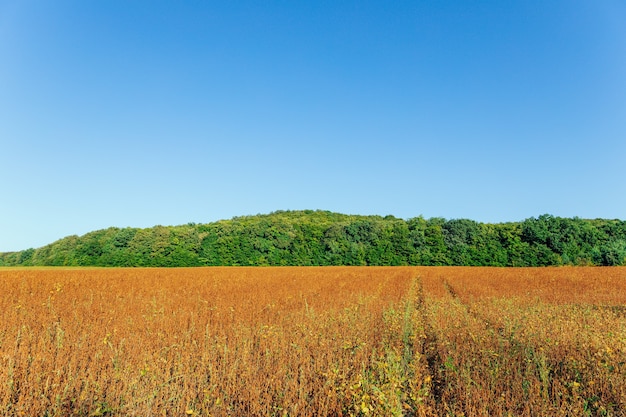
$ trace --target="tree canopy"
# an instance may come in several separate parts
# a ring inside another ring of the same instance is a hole
[[[482,223],[467,219],[413,218],[406,220],[393,217],[349,215],[323,211],[279,211],[264,215],[246,216],[205,224],[191,224],[176,226],[158,226],[143,229],[113,227],[88,233],[82,236],[69,236],[43,247],[16,252],[0,253],[0,266],[139,266],[168,267],[236,265],[455,265],[500,266],[597,265],[626,265],[626,222],[620,220],[561,218],[546,214],[519,222],[494,224]]]

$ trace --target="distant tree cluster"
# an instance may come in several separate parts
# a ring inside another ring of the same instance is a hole
[[[546,215],[511,223],[487,224],[466,219],[416,218],[405,220],[392,217],[347,215],[323,211],[280,211],[265,215],[247,216],[206,224],[190,224],[179,226],[158,226],[151,228],[110,228],[92,232],[80,237],[70,236],[40,248],[0,254],[0,266],[141,266],[168,267],[236,265],[437,265],[498,266],[602,265],[626,265],[626,221],[597,219],[563,218]]]

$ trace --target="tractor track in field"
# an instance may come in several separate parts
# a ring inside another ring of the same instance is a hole
[[[421,278],[418,279],[417,298],[417,303],[416,308],[420,315],[421,320],[424,326],[424,339],[422,347],[422,353],[425,357],[428,370],[431,381],[431,391],[430,399],[434,408],[437,409],[442,402],[444,390],[446,384],[443,369],[443,362],[438,349],[439,341],[435,331],[431,323],[427,309],[423,286]]]
[[[446,290],[454,300],[456,300],[468,313],[472,317],[478,321],[484,324],[485,329],[490,329],[497,333],[501,338],[505,338],[505,330],[503,327],[496,324],[482,314],[473,309],[472,306],[463,300],[461,298],[455,288],[451,285],[447,279],[443,279],[443,284]]]

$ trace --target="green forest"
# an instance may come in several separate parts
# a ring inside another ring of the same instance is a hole
[[[466,219],[422,218],[400,219],[393,216],[348,215],[324,211],[300,211],[280,211],[263,215],[246,216],[205,224],[189,224],[177,226],[157,226],[150,228],[110,228],[91,232],[81,236],[69,236],[40,248],[0,254],[0,266],[103,266],[170,267],[234,265],[248,266],[401,265],[529,266],[574,265],[626,265],[626,221],[600,219],[560,218],[548,214],[518,222],[491,224]]]

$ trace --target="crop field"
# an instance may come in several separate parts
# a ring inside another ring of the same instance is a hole
[[[440,267],[216,267],[180,269],[0,269],[0,416],[508,416],[626,416],[626,267],[498,268]]]

